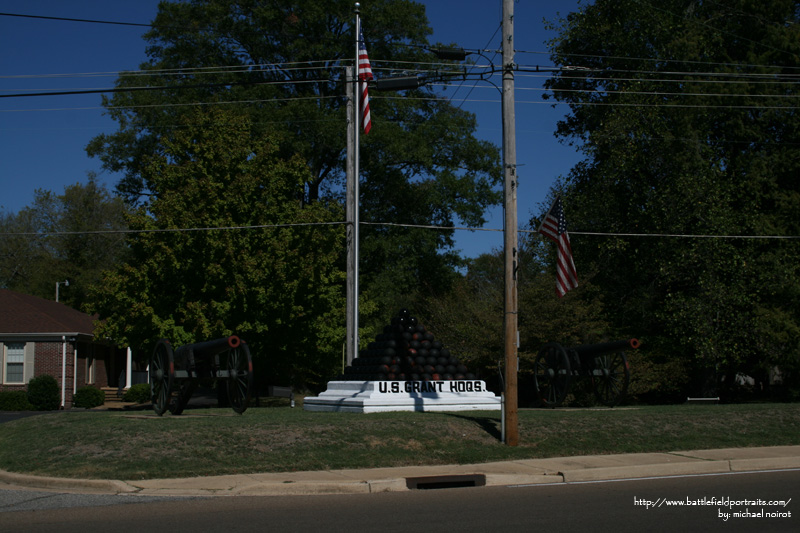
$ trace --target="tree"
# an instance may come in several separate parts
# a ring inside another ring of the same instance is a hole
[[[796,3],[786,0],[766,3],[750,0],[723,3],[676,0],[653,2],[599,0],[558,23],[559,37],[551,43],[552,58],[559,64],[583,67],[565,71],[546,83],[556,100],[570,105],[570,115],[559,124],[558,136],[581,145],[586,157],[561,184],[572,230],[626,234],[797,236],[800,188],[796,177],[800,163],[794,154],[800,128],[793,78],[800,64],[800,33]],[[661,350],[693,362],[699,378],[693,393],[714,394],[715,379],[726,373],[746,372],[766,383],[768,370],[780,364],[785,378],[800,368],[799,248],[794,240],[736,238],[585,236],[572,240],[576,261],[598,271],[594,281],[603,291],[605,304],[617,326],[632,325]]]
[[[49,256],[33,237],[38,232],[28,211],[22,211],[16,214],[4,212],[0,214],[0,246],[0,287],[45,297],[39,292],[42,288],[40,279],[56,279],[59,275],[49,274],[42,276],[40,274],[50,262]],[[52,290],[49,290],[46,297],[52,297]],[[51,288],[54,285],[47,283]]]
[[[1,223],[5,232],[16,234],[4,237],[0,261],[1,282],[4,287],[46,298],[54,298],[55,282],[69,280],[69,289],[61,292],[59,300],[79,309],[85,302],[90,286],[100,281],[102,270],[111,268],[123,259],[127,251],[121,231],[126,228],[124,218],[126,207],[120,198],[112,196],[104,185],[98,183],[94,175],[90,175],[87,182],[67,186],[61,196],[46,190],[36,190],[33,205],[24,208],[14,215],[5,214]]]
[[[520,240],[520,249],[518,257],[519,349],[520,403],[527,405],[535,403],[532,375],[535,360],[541,347],[548,342],[557,342],[566,346],[611,340],[618,333],[604,319],[598,289],[589,282],[584,283],[567,298],[561,299],[556,296],[554,278],[549,272],[551,246],[534,236],[525,233]],[[498,251],[469,260],[466,274],[458,279],[448,293],[428,297],[424,309],[427,320],[426,325],[444,345],[473,371],[500,391],[504,348],[503,327],[504,266],[502,252]]]
[[[305,181],[296,185],[295,197],[306,204],[343,199],[346,117],[344,65],[352,65],[355,49],[353,2],[343,0],[253,2],[242,0],[193,0],[161,4],[151,30],[147,33],[149,61],[139,73],[122,74],[116,83],[119,89],[148,86],[155,90],[119,92],[104,103],[121,128],[114,134],[97,136],[87,150],[102,160],[106,168],[125,173],[117,189],[133,203],[147,204],[157,194],[143,166],[150,154],[164,151],[163,143],[178,133],[173,126],[194,105],[215,105],[239,108],[249,115],[256,130],[279,128],[289,134],[278,138],[280,155],[285,158],[300,156],[308,168]],[[474,138],[476,119],[425,88],[403,98],[396,94],[372,95],[371,108],[374,126],[369,136],[362,136],[363,222],[452,225],[455,219],[470,225],[481,225],[486,207],[499,201],[498,185],[500,178],[498,148]],[[423,233],[418,230],[368,226],[362,230],[362,286],[386,308],[413,293],[412,280],[427,279],[433,287],[445,287],[459,258],[451,252],[453,232]],[[436,58],[425,50],[430,32],[422,5],[408,0],[374,0],[361,6],[368,49],[376,74],[384,64],[400,70],[425,71]]]
[[[308,168],[300,157],[285,159],[279,154],[279,135],[261,132],[246,115],[214,108],[200,108],[182,121],[169,138],[160,141],[163,150],[140,161],[141,171],[153,194],[150,201],[130,215],[130,260],[108,275],[94,293],[92,310],[103,317],[98,334],[149,353],[159,338],[168,338],[175,346],[236,334],[247,341],[258,365],[256,376],[267,383],[291,383],[299,387],[317,387],[335,374],[344,335],[343,272],[338,264],[345,234],[340,206],[322,201],[304,206],[297,196],[298,187],[308,179]]]

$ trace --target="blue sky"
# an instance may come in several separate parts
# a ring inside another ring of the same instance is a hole
[[[46,189],[61,194],[67,185],[86,181],[88,172],[98,172],[100,180],[112,190],[119,177],[101,170],[99,161],[86,156],[85,148],[92,136],[116,130],[116,124],[104,115],[99,94],[0,99],[0,210],[15,212],[31,203],[36,189]],[[117,71],[136,69],[146,58],[142,27],[45,20],[0,16],[0,95],[30,90],[57,89],[65,90],[112,87]],[[558,142],[552,133],[567,108],[543,101],[541,87],[546,75],[519,75],[516,80],[517,159],[519,179],[518,210],[521,227],[538,211],[552,183],[580,159],[574,149]],[[434,32],[432,40],[456,44],[469,49],[500,49],[501,0],[423,0]],[[0,0],[0,12],[7,13],[149,24],[157,12],[158,0]],[[578,0],[555,0],[548,2],[521,0],[515,4],[515,34],[516,62],[521,65],[549,67],[545,42],[556,35],[546,31],[543,22],[578,9]],[[443,94],[478,116],[478,137],[501,145],[501,112],[499,92],[488,83],[479,83],[473,90],[448,88]],[[457,246],[469,258],[502,247],[502,233],[458,231]],[[502,207],[490,211],[486,228],[502,229],[503,222]],[[369,42],[369,21],[364,19],[364,34]],[[67,76],[78,73],[94,73],[90,76]]]

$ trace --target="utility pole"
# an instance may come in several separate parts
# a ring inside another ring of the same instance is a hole
[[[346,241],[347,249],[346,282],[347,287],[346,302],[346,365],[350,367],[357,353],[357,338],[355,333],[357,327],[357,278],[358,260],[355,243],[358,233],[355,227],[357,205],[355,181],[355,152],[354,147],[355,113],[354,108],[355,80],[353,67],[346,67],[347,128],[346,185]]]
[[[504,352],[504,372],[505,384],[502,420],[504,442],[511,447],[518,445],[518,299],[517,277],[518,257],[518,236],[516,150],[514,76],[517,69],[514,58],[513,9],[514,0],[503,0],[502,43],[502,100],[504,195]],[[398,90],[414,89],[426,84],[426,80],[415,75],[396,78],[377,79],[377,90]],[[465,57],[464,50],[446,50],[433,50],[443,58],[461,60]],[[359,169],[356,165],[356,178]]]
[[[514,75],[515,68],[514,57],[513,8],[514,0],[503,0],[502,43],[503,78],[502,83],[503,160],[504,176],[504,312],[505,383],[503,421],[505,436],[505,443],[510,446],[518,445],[518,318],[517,263],[518,257],[517,199]]]

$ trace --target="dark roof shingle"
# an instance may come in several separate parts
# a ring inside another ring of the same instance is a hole
[[[93,317],[87,314],[71,308],[61,303],[5,289],[0,289],[0,334],[9,333],[80,333],[92,335],[94,330]]]

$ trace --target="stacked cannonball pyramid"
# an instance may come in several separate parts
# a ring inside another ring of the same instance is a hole
[[[377,335],[375,341],[369,343],[368,348],[359,352],[359,357],[353,361],[352,366],[345,368],[343,379],[349,381],[429,381],[452,380],[472,380],[476,378],[438,341],[408,310],[402,309],[384,329],[383,333]]]

